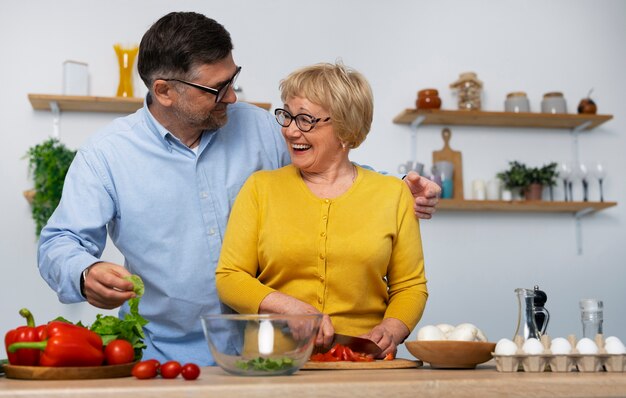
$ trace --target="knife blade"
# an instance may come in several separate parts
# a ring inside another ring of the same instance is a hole
[[[316,347],[315,352],[320,352],[324,353],[326,352],[337,344],[340,344],[349,348],[353,351],[366,354],[370,354],[376,356],[380,354],[382,350],[378,345],[371,340],[364,338],[340,334],[335,333],[332,341],[328,348],[324,348]]]

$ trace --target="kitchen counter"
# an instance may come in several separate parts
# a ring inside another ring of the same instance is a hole
[[[112,398],[171,397],[296,397],[300,398],[315,397],[377,397],[410,398],[479,396],[484,397],[595,397],[626,396],[626,373],[580,373],[576,372],[568,373],[505,373],[497,372],[494,366],[487,364],[472,370],[439,370],[430,368],[382,370],[304,370],[291,376],[269,377],[241,377],[228,375],[217,367],[203,367],[200,378],[194,381],[186,381],[180,377],[173,380],[160,379],[140,380],[131,377],[115,379],[52,381],[19,380],[0,377],[0,397],[108,397]]]

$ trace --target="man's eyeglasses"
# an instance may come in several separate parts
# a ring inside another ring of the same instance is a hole
[[[242,67],[238,66],[234,75],[226,82],[222,86],[217,89],[195,83],[180,79],[174,78],[161,79],[159,80],[172,81],[176,81],[193,87],[208,93],[215,95],[216,99],[216,103],[221,101],[227,92],[230,87],[234,84],[240,72]]]
[[[274,113],[277,123],[283,127],[288,127],[295,120],[296,125],[300,131],[304,132],[308,132],[312,130],[316,125],[319,121],[325,122],[330,120],[332,118],[330,116],[323,119],[321,118],[316,118],[312,115],[301,113],[302,114],[293,115],[285,109],[277,108]]]

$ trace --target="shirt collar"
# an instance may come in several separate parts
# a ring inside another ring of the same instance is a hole
[[[184,146],[181,141],[168,130],[153,116],[148,107],[148,94],[144,100],[144,105],[143,109],[145,112],[145,119],[150,131],[154,133],[167,151],[172,152],[174,143],[172,142],[176,142],[183,146]],[[201,154],[205,148],[212,139],[215,134],[219,129],[217,130],[205,130],[203,133],[200,144],[197,151],[193,151],[198,155]]]

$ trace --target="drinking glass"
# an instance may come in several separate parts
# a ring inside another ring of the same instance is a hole
[[[594,165],[591,170],[592,174],[598,179],[599,186],[600,200],[602,202],[604,202],[603,193],[603,181],[606,176],[606,170],[601,162],[595,162]]]
[[[572,172],[570,165],[566,162],[563,162],[559,164],[558,168],[558,172],[559,178],[563,180],[564,192],[564,201],[572,200],[571,195],[568,195],[568,191],[569,187],[568,182]]]
[[[587,178],[589,173],[588,172],[587,166],[583,163],[579,163],[576,172],[582,183],[583,189],[583,201],[588,201],[588,182]]]

